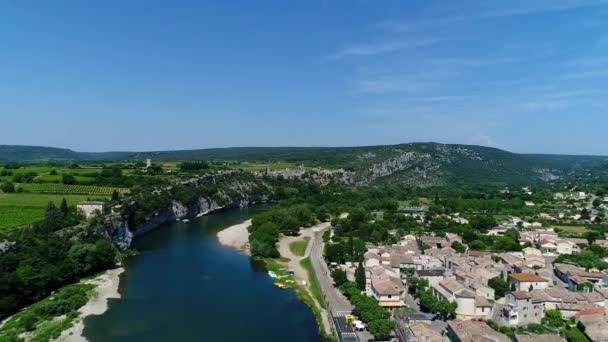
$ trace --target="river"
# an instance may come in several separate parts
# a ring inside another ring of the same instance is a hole
[[[118,299],[111,299],[108,310],[101,316],[90,316],[85,319],[84,336],[91,341],[304,341],[322,341],[318,334],[318,327],[310,310],[298,300],[293,291],[276,289],[264,269],[237,251],[219,244],[216,234],[221,229],[241,222],[264,207],[251,207],[217,212],[194,220],[188,223],[178,222],[167,224],[137,239],[133,245],[141,252],[138,256],[128,258],[124,263],[126,271],[122,274],[119,290],[122,297]]]

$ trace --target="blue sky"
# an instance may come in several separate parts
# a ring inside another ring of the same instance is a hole
[[[491,145],[516,152],[534,152],[608,155],[608,8],[608,1],[571,0],[395,1],[162,1],[23,1],[0,1],[0,143],[67,147],[78,151],[153,150],[237,146],[342,146],[388,144],[417,141]]]

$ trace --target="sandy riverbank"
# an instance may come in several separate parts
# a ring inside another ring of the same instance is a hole
[[[124,267],[117,267],[119,268],[108,270],[96,278],[83,281],[83,283],[96,285],[95,293],[89,302],[78,310],[79,316],[73,327],[67,330],[63,331],[57,341],[73,342],[86,340],[82,335],[84,327],[83,319],[90,315],[101,315],[108,309],[108,299],[113,298],[120,298],[120,294],[118,290],[120,280],[119,275],[124,272]]]
[[[225,229],[218,232],[217,235],[219,242],[223,245],[235,248],[239,250],[248,255],[249,255],[249,249],[248,244],[249,234],[248,229],[251,224],[251,220],[247,220],[242,223],[235,225],[229,227]]]

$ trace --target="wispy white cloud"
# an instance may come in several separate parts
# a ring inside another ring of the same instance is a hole
[[[608,56],[596,56],[594,57],[585,57],[571,60],[563,62],[562,64],[567,67],[584,68],[595,68],[599,67],[608,66]]]
[[[544,92],[529,96],[529,100],[526,100],[521,103],[521,108],[528,112],[555,111],[566,109],[582,103],[588,104],[599,95],[605,94],[608,95],[608,88],[582,88],[584,89],[566,90],[557,90],[550,92]],[[528,92],[533,94],[533,91]]]
[[[394,19],[377,24],[381,28],[398,32],[411,32],[449,25],[459,22],[496,18],[522,16],[550,12],[555,12],[572,10],[587,7],[604,5],[608,4],[608,0],[540,0],[536,1],[522,0],[516,1],[488,1],[484,2],[485,8],[468,9],[465,7],[459,10],[460,14],[453,14],[422,21],[417,21]],[[459,6],[463,3],[458,2]]]
[[[495,65],[512,63],[517,60],[513,58],[494,58],[490,57],[486,58],[442,58],[428,59],[423,62],[436,65],[447,66],[474,67],[478,67]]]
[[[355,93],[388,93],[392,92],[413,93],[428,89],[434,88],[459,75],[460,72],[453,70],[427,70],[423,72],[408,74],[383,75],[365,78],[357,80],[354,85],[354,89]]]
[[[601,94],[608,93],[608,88],[588,88],[584,89],[568,90],[545,94],[544,97],[552,99],[568,98],[590,96]]]
[[[568,80],[588,79],[599,78],[604,78],[608,77],[608,67],[603,69],[585,70],[581,70],[569,72],[562,74],[562,78]]]
[[[564,61],[561,65],[566,69],[561,74],[561,79],[570,80],[584,79],[603,78],[608,77],[608,57],[604,56],[591,56],[589,57],[585,57]]]
[[[567,108],[571,106],[572,102],[568,100],[563,99],[561,100],[539,100],[526,102],[522,104],[522,109],[528,112],[551,111],[559,110]]]
[[[438,40],[434,39],[415,39],[417,40],[393,41],[388,41],[366,44],[362,44],[347,46],[327,58],[327,60],[336,60],[351,56],[357,57],[374,56],[406,49],[418,48],[432,45]]]

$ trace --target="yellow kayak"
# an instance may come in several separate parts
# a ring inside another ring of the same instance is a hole
[[[275,286],[282,289],[283,288],[285,288],[285,284],[278,282],[274,283]]]

